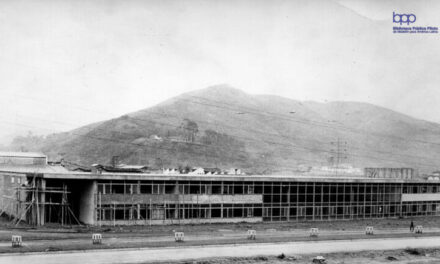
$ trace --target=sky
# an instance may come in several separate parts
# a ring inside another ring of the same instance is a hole
[[[393,34],[392,12],[416,14],[417,20],[414,26],[440,26],[440,1],[323,1],[245,0],[203,1],[197,0],[123,1],[105,0],[101,1],[67,0],[28,1],[2,0],[0,6],[0,143],[10,140],[11,136],[29,131],[39,134],[68,130],[149,107],[182,93],[218,84],[228,84],[251,94],[273,94],[299,100],[326,101],[360,101],[379,105],[418,118],[440,123],[440,34]]]

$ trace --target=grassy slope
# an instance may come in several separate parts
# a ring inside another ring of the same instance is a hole
[[[440,158],[440,144],[429,144],[422,141],[435,142],[440,130],[440,125],[412,118],[390,110],[364,103],[346,102],[323,103],[301,102],[271,95],[250,95],[228,86],[216,86],[178,96],[153,107],[66,133],[51,136],[39,148],[56,158],[62,152],[68,160],[89,164],[98,162],[107,163],[113,155],[119,155],[124,163],[148,164],[154,166],[176,166],[181,165],[256,168],[260,173],[270,167],[274,171],[291,170],[298,165],[328,165],[327,160],[333,147],[330,143],[338,138],[348,143],[348,162],[358,166],[420,167],[421,171],[431,172],[435,167],[430,165]],[[185,118],[196,121],[199,131],[196,136],[196,145],[166,140],[162,141],[151,139],[153,134],[164,138],[181,135],[182,131],[179,127]],[[205,130],[212,130],[222,135],[206,144]]]

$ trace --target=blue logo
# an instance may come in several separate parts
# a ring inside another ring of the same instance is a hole
[[[398,23],[401,25],[406,23],[408,26],[410,23],[414,23],[416,20],[416,16],[413,14],[398,14],[394,12],[393,13],[393,23]]]

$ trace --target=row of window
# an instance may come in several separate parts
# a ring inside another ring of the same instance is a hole
[[[308,206],[312,207],[321,206],[368,206],[387,205],[398,205],[401,203],[399,202],[359,202],[353,203],[347,202],[349,203],[339,202],[332,202],[308,203],[300,202],[302,203],[296,202],[298,203],[264,203],[264,206],[268,207],[287,206],[285,207],[300,206]]]
[[[22,177],[20,177],[10,176],[11,182],[13,185],[14,183],[21,184],[22,182]]]
[[[409,185],[411,186],[403,186],[402,194],[403,193],[435,193],[440,192],[440,187],[436,185],[419,185],[415,186]]]
[[[383,206],[322,206],[312,207],[308,206],[296,207],[262,207],[258,204],[250,205],[235,205],[213,206],[201,205],[197,206],[193,205],[152,205],[151,207],[147,205],[112,205],[102,207],[97,210],[98,220],[106,221],[115,220],[147,220],[188,219],[232,218],[262,217],[266,220],[271,220],[283,218],[296,219],[306,218],[315,219],[338,218],[345,219],[360,218],[389,217],[403,215],[431,215],[440,214],[440,205],[431,203],[423,203],[421,204],[407,204],[400,207],[399,205]]]
[[[171,194],[175,193],[184,194],[280,194],[284,194],[341,195],[359,194],[362,195],[395,194],[408,193],[435,193],[440,191],[440,188],[434,185],[410,186],[402,186],[398,184],[393,185],[389,184],[297,184],[286,184],[282,185],[271,183],[242,183],[228,182],[204,183],[200,182],[192,183],[177,183],[155,182],[151,181],[147,182],[108,182],[98,183],[98,192],[104,194]]]
[[[177,205],[173,204],[167,205],[151,205],[153,206],[137,204],[139,205],[122,205],[109,205],[101,207],[101,209],[97,209],[98,220],[108,221],[111,220],[155,220],[178,219],[192,219],[215,218],[232,218],[236,217],[243,218],[262,216],[262,208],[257,206],[235,205],[230,204],[226,206],[216,205],[209,206],[207,205]]]
[[[228,185],[224,186],[220,186],[198,185],[194,186],[190,185],[173,185],[153,184],[149,185],[145,184],[98,184],[98,193],[107,194],[124,194],[128,195],[135,194],[194,194],[204,194],[211,195],[222,194],[226,195],[243,194],[259,194],[258,190],[255,189],[254,186],[240,186],[241,190],[237,190],[237,186],[233,187]],[[344,202],[396,202],[400,201],[401,193],[343,193],[339,194],[335,193],[315,193],[306,194],[293,192],[289,194],[263,194],[263,199],[264,203],[296,203],[327,202],[331,203]]]
[[[237,194],[254,194],[254,186],[246,185],[237,186],[225,185],[188,185],[154,184],[144,184],[122,183],[98,183],[98,193],[105,194],[224,194],[228,195]]]
[[[269,195],[263,194],[263,202],[266,203],[306,203],[332,203],[343,202],[347,203],[368,202],[398,202],[401,198],[401,194],[397,193],[392,193],[388,194],[384,193],[372,194],[361,194],[357,193],[345,194],[332,194],[327,193],[323,195],[321,194],[311,194],[305,195],[303,194],[293,193],[289,195],[285,194],[281,195]]]

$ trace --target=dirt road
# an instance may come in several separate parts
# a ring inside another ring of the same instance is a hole
[[[348,252],[368,250],[383,250],[400,249],[408,247],[420,248],[429,247],[440,247],[440,240],[438,237],[421,237],[417,238],[399,238],[381,239],[328,241],[276,243],[267,243],[238,245],[207,246],[199,247],[178,247],[134,249],[126,250],[108,250],[82,251],[50,253],[5,254],[0,256],[0,263],[12,263],[16,264],[39,263],[44,263],[51,264],[62,263],[71,264],[76,263],[107,264],[113,263],[117,264],[128,263],[153,263],[161,261],[175,261],[185,259],[193,259],[217,257],[246,257],[262,255],[276,255],[282,253],[291,255],[300,254],[318,254],[344,251]]]
[[[280,243],[308,241],[343,240],[391,238],[424,237],[440,236],[440,228],[427,228],[423,234],[419,234],[409,233],[407,229],[387,229],[375,230],[374,236],[366,236],[364,231],[360,230],[320,230],[319,237],[309,237],[309,230],[285,230],[281,231],[273,230],[265,230],[257,231],[257,240],[246,240],[246,230],[237,230],[233,232],[226,230],[221,230],[206,232],[185,233],[185,243],[174,243],[174,233],[166,234],[166,233],[156,236],[150,236],[147,234],[136,234],[130,233],[114,234],[104,233],[101,245],[91,245],[91,234],[79,234],[75,236],[72,234],[63,239],[62,234],[50,234],[55,236],[49,236],[43,233],[41,238],[37,240],[31,232],[20,232],[8,231],[9,237],[3,234],[5,238],[9,238],[8,242],[0,242],[0,253],[13,253],[59,251],[84,250],[122,248],[142,248],[165,247],[179,247],[217,245],[243,244],[256,243]],[[11,248],[10,235],[23,235],[23,247],[19,248]],[[87,235],[86,239],[83,235]]]

